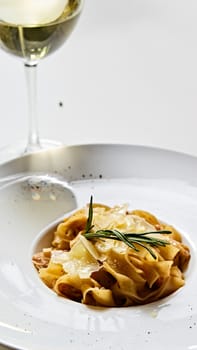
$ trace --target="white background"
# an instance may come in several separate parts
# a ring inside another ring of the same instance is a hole
[[[186,152],[197,156],[197,140],[196,135],[197,119],[197,0],[86,0],[84,11],[74,32],[63,47],[51,56],[40,62],[38,69],[38,106],[40,122],[40,133],[41,137],[60,141],[66,144],[96,143],[123,143],[148,145]],[[1,79],[0,92],[0,147],[7,144],[13,143],[27,134],[27,111],[25,85],[25,81],[22,62],[18,59],[0,51],[0,75]],[[59,107],[59,102],[63,102],[63,106]]]
[[[96,142],[101,143],[123,143],[148,145],[186,152],[197,156],[197,0],[86,0],[85,8],[76,29],[65,45],[57,52],[40,63],[38,73],[38,105],[41,137],[57,140],[67,144],[75,144]],[[1,51],[0,56],[0,147],[12,143],[22,138],[27,134],[26,97],[24,73],[22,63],[17,59]],[[59,102],[63,102],[63,107],[59,107]]]

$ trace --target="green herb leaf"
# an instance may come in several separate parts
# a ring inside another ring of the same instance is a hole
[[[156,234],[171,234],[171,231],[167,230],[153,231],[149,232],[137,233],[123,233],[116,229],[112,230],[98,230],[95,232],[90,232],[93,227],[92,223],[93,217],[93,199],[91,195],[90,201],[88,217],[84,235],[88,239],[109,239],[118,240],[123,242],[138,253],[139,249],[135,246],[138,245],[146,249],[151,255],[156,260],[156,256],[154,252],[150,247],[157,247],[161,246],[164,247],[170,244],[170,242],[157,237],[149,236]]]
[[[86,233],[90,232],[90,231],[93,227],[92,223],[93,215],[93,196],[91,196],[89,206],[88,217],[85,230]]]

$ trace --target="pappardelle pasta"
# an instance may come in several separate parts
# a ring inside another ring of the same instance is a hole
[[[111,207],[90,202],[90,204],[64,219],[56,228],[51,246],[34,255],[32,259],[42,281],[59,295],[84,304],[108,307],[118,307],[145,304],[158,300],[174,292],[185,284],[184,274],[190,259],[190,252],[188,247],[182,243],[181,234],[173,227],[162,222],[151,213],[141,210],[129,211],[127,205],[123,205]]]

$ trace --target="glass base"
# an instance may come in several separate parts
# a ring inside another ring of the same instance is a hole
[[[0,165],[11,160],[22,157],[24,155],[33,153],[37,151],[50,149],[52,148],[59,147],[63,145],[63,143],[57,141],[42,139],[40,141],[40,147],[36,148],[31,150],[27,149],[27,142],[24,140],[18,141],[17,143],[10,145],[5,146],[0,148]]]

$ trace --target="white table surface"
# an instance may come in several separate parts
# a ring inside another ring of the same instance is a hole
[[[67,144],[96,143],[123,143],[148,145],[181,151],[192,154],[197,155],[197,140],[196,136],[197,120],[197,0],[86,0],[84,11],[76,29],[65,45],[51,56],[39,63],[38,86],[39,95],[38,106],[40,122],[40,133],[41,137],[60,141]],[[0,147],[25,137],[27,130],[25,80],[21,61],[1,51],[0,62],[0,72],[1,80]],[[64,103],[62,107],[58,106],[60,102]]]
[[[192,154],[197,155],[197,0],[86,0],[84,11],[76,29],[65,45],[57,52],[40,63],[38,84],[39,92],[39,103],[40,133],[42,137],[57,140],[67,144],[94,143],[127,143],[148,145],[181,151]],[[25,137],[27,130],[25,82],[22,63],[17,59],[1,51],[0,60],[1,91],[0,107],[0,147]],[[62,107],[58,106],[60,102],[64,103]]]

